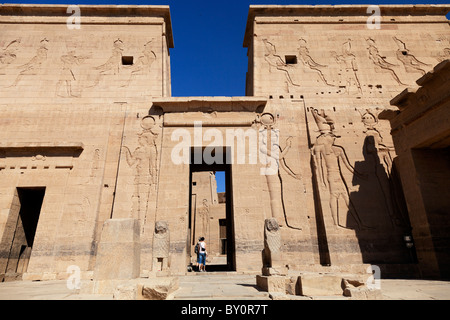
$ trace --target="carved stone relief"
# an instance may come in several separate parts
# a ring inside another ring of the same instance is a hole
[[[139,146],[132,153],[127,146],[124,146],[127,164],[131,167],[135,168],[134,190],[133,197],[136,201],[136,205],[133,208],[133,215],[141,220],[144,226],[147,218],[148,204],[149,198],[151,193],[156,190],[158,172],[157,163],[158,153],[157,140],[158,134],[152,131],[152,129],[155,124],[155,119],[151,116],[147,116],[142,119],[141,124],[143,131],[137,135]]]
[[[357,87],[356,88],[357,93],[362,94],[361,85],[357,74],[358,68],[356,60],[356,56],[351,52],[351,41],[349,38],[343,45],[342,50],[342,54],[338,55],[335,51],[331,53],[340,67],[339,78],[340,76],[340,87],[345,86],[345,93],[349,94],[354,92],[353,87]]]
[[[393,227],[400,227],[405,225],[405,224],[401,217],[400,210],[402,210],[402,206],[397,203],[399,196],[395,194],[397,191],[392,180],[393,158],[394,146],[391,146],[384,143],[383,138],[379,130],[376,128],[379,123],[378,115],[376,111],[367,109],[365,113],[361,113],[361,119],[366,129],[364,132],[366,136],[364,144],[366,154],[371,157],[371,163],[373,164],[374,168],[373,172],[383,195],[386,209]]]
[[[36,52],[35,56],[27,63],[23,65],[18,67],[20,71],[13,83],[8,87],[15,87],[22,79],[25,76],[38,74],[39,71],[43,63],[47,60],[48,46],[49,41],[45,38],[40,41],[40,45]]]
[[[298,40],[300,45],[298,49],[299,55],[299,59],[305,67],[313,71],[318,75],[322,82],[328,86],[333,86],[335,85],[330,84],[325,77],[322,70],[323,69],[327,67],[326,65],[322,65],[316,62],[311,56],[309,52],[309,50],[307,46],[307,41],[302,38]]]
[[[1,51],[0,54],[0,74],[3,74],[1,69],[3,69],[16,60],[17,56],[17,52],[19,48],[20,43],[21,39],[15,39],[7,44]]]
[[[374,63],[374,65],[381,69],[381,71],[389,73],[396,82],[401,85],[407,85],[403,83],[402,83],[398,76],[394,70],[393,67],[398,66],[396,65],[391,63],[387,61],[386,61],[385,57],[381,56],[377,47],[375,43],[375,40],[371,38],[367,38],[366,41],[369,46],[367,49],[368,49],[369,56],[370,60]]]
[[[262,127],[259,131],[260,137],[260,155],[265,167],[261,169],[261,173],[266,177],[270,198],[271,214],[273,218],[277,219],[281,227],[286,226],[293,228],[287,223],[287,219],[284,207],[282,189],[282,182],[279,171],[280,167],[290,176],[301,181],[301,176],[292,171],[286,164],[285,157],[292,145],[292,137],[288,137],[286,140],[286,146],[283,150],[279,143],[279,130],[275,128],[275,117],[269,113],[264,113],[259,120]]]
[[[122,60],[122,53],[124,49],[124,45],[121,39],[116,39],[113,44],[113,49],[111,55],[105,63],[101,65],[94,68],[97,72],[97,74],[94,83],[88,87],[93,87],[97,86],[100,82],[103,76],[112,74],[115,75],[119,73],[121,68]]]
[[[412,55],[406,47],[405,43],[396,37],[392,37],[396,43],[398,47],[396,54],[397,59],[403,64],[406,72],[411,73],[420,73],[423,75],[427,72],[422,68],[431,67],[431,66],[418,60],[414,55]]]
[[[343,147],[335,144],[335,140],[339,137],[334,132],[334,124],[324,112],[319,113],[317,109],[312,109],[311,111],[321,134],[317,137],[316,142],[311,149],[314,164],[316,169],[319,188],[328,191],[329,199],[329,204],[333,220],[335,226],[341,228],[350,228],[349,226],[341,223],[340,200],[343,200],[346,209],[345,212],[349,212],[357,224],[358,228],[363,229],[369,228],[362,221],[352,202],[350,200],[348,187],[341,171],[344,167],[353,174],[365,179],[366,176],[356,171],[350,163]]]
[[[264,58],[267,63],[268,63],[269,67],[269,72],[272,72],[272,68],[273,69],[283,72],[285,78],[288,85],[296,86],[298,87],[299,85],[293,82],[290,72],[292,67],[290,65],[286,64],[282,57],[276,54],[276,49],[275,45],[270,42],[266,39],[263,39],[264,44],[266,49],[266,52]]]
[[[198,224],[197,224],[199,228],[198,233],[200,235],[208,235],[209,233],[210,213],[209,205],[207,199],[202,199],[202,204],[198,211]]]
[[[56,95],[62,97],[80,97],[82,89],[81,86],[76,86],[77,81],[79,80],[76,74],[75,67],[81,64],[85,60],[89,58],[89,56],[80,56],[76,55],[74,50],[70,50],[66,55],[61,56],[61,61],[63,64],[60,74],[60,77],[57,83],[56,88]]]
[[[136,75],[143,74],[146,72],[144,71],[150,70],[151,66],[156,59],[156,55],[151,46],[153,40],[150,41],[144,45],[144,50],[142,51],[142,55],[138,57],[137,62],[127,68],[131,69],[130,70],[130,76],[126,83],[122,84],[122,87],[125,87],[129,85],[135,77]]]

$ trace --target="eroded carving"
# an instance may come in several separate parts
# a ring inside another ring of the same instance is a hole
[[[143,221],[143,225],[145,225],[148,208],[148,201],[152,190],[156,190],[157,176],[157,164],[158,150],[156,141],[159,134],[153,132],[152,129],[155,123],[154,118],[150,116],[142,118],[141,125],[144,130],[138,136],[138,140],[139,146],[132,153],[128,147],[124,146],[127,164],[131,167],[135,166],[134,192],[133,196],[137,201],[137,206],[133,208],[134,215]]]
[[[16,54],[18,50],[20,43],[21,39],[15,39],[6,45],[2,50],[0,54],[0,72],[2,72],[1,70],[7,66],[12,63],[17,59],[17,55]]]
[[[124,44],[120,39],[116,39],[113,44],[113,49],[111,55],[105,63],[101,65],[93,68],[98,71],[97,75],[93,84],[88,87],[93,87],[97,86],[100,82],[103,76],[108,75],[115,75],[119,73],[122,62],[122,53],[124,49]]]
[[[289,68],[293,68],[290,65],[286,64],[282,57],[276,54],[276,49],[275,45],[274,45],[266,39],[263,39],[264,44],[266,49],[266,52],[264,57],[265,61],[269,64],[269,72],[273,72],[272,71],[273,68],[279,71],[282,71],[285,76],[286,81],[288,85],[296,86],[300,86],[298,84],[294,83],[290,74],[290,72]]]
[[[310,56],[308,47],[307,46],[307,42],[305,39],[301,38],[299,41],[300,47],[298,48],[299,52],[299,58],[303,65],[317,74],[322,81],[322,82],[328,86],[334,86],[328,82],[325,77],[323,73],[322,69],[327,67],[326,65],[322,65],[318,63]]]
[[[17,68],[21,70],[20,71],[15,80],[9,87],[14,87],[21,81],[24,76],[31,75],[36,75],[39,71],[43,63],[47,60],[48,48],[47,48],[49,41],[45,38],[40,41],[40,45],[36,52],[35,56],[27,63]]]
[[[412,55],[406,47],[405,43],[399,39],[395,37],[393,37],[393,38],[396,43],[398,47],[398,49],[396,52],[396,56],[399,61],[401,61],[404,66],[406,72],[411,73],[420,73],[423,75],[427,72],[421,68],[425,67],[429,67],[431,66],[427,64],[420,61],[413,55]]]
[[[388,72],[394,79],[398,84],[403,85],[407,85],[403,83],[402,83],[398,76],[394,70],[393,67],[397,66],[397,65],[387,62],[385,58],[381,56],[377,47],[374,40],[371,38],[369,38],[365,40],[369,44],[368,50],[370,61],[371,59],[374,64],[374,65],[378,67],[382,70]]]
[[[356,60],[356,56],[351,52],[351,41],[349,38],[348,41],[343,44],[342,50],[342,54],[338,55],[336,52],[332,52],[332,54],[338,63],[340,67],[339,77],[341,83],[345,83],[345,92],[348,94],[352,92],[351,88],[355,86],[359,94],[363,94],[362,93],[361,85],[357,74],[358,68]]]
[[[450,48],[444,48],[442,52],[442,53],[439,54],[437,58],[438,61],[441,62],[445,60],[450,59]]]
[[[151,44],[153,40],[150,41],[144,45],[144,49],[141,56],[139,56],[136,62],[132,66],[128,67],[130,70],[130,76],[126,83],[123,84],[122,87],[125,87],[129,85],[135,77],[137,75],[142,74],[146,71],[150,70],[151,66],[156,59],[156,55],[154,51],[152,51]]]
[[[61,56],[61,60],[63,64],[60,75],[59,79],[56,86],[56,95],[62,97],[81,97],[81,87],[75,88],[75,84],[78,79],[77,78],[74,68],[84,61],[84,60],[89,58],[89,56],[79,56],[75,55],[75,51],[71,50],[65,55]]]
[[[203,199],[202,202],[202,206],[199,208],[198,213],[198,217],[200,224],[198,225],[202,227],[201,228],[198,233],[199,234],[204,235],[208,235],[210,219],[210,211],[208,201],[207,199]]]

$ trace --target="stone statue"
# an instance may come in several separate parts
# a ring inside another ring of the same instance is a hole
[[[170,236],[169,227],[167,221],[157,221],[155,224],[155,228],[153,242],[153,271],[162,271],[167,270],[169,266],[168,263],[170,248]]]
[[[265,219],[264,226],[264,240],[263,263],[263,275],[279,275],[288,273],[285,266],[284,268],[281,255],[281,233],[279,224],[275,218],[271,218],[269,219]]]

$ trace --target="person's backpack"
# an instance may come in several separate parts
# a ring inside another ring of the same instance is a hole
[[[199,253],[199,243],[197,243],[194,250],[196,254]]]

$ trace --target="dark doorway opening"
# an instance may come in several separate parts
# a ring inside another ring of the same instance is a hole
[[[205,237],[205,241],[207,245],[208,256],[206,266],[206,271],[236,271],[234,235],[234,227],[232,193],[232,185],[231,172],[232,168],[230,159],[231,155],[229,148],[217,147],[196,148],[192,147],[191,150],[189,199],[190,199],[189,208],[188,242],[190,250],[188,248],[188,264],[192,263],[193,269],[197,271],[196,264],[197,255],[194,250],[200,236]],[[221,171],[223,178],[225,186],[225,192],[218,192],[214,185],[217,181],[215,175]],[[213,155],[214,161],[210,161],[202,155]],[[210,184],[205,188],[205,180],[208,184],[208,176],[210,176]]]
[[[31,188],[17,188],[5,228],[5,231],[0,246],[0,263],[1,281],[20,280],[22,274],[27,271],[28,263],[30,258],[41,209],[45,193],[45,187],[33,187]]]

